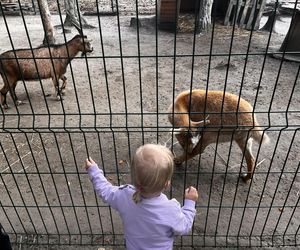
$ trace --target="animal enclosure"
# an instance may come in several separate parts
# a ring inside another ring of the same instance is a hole
[[[270,144],[253,143],[252,151],[255,158],[255,168],[252,180],[246,183],[240,177],[242,173],[247,172],[245,155],[233,140],[222,143],[218,139],[198,155],[176,167],[171,186],[165,193],[170,197],[175,197],[182,205],[185,188],[192,185],[199,189],[199,200],[196,205],[197,213],[192,231],[188,235],[176,238],[174,249],[198,249],[202,247],[239,247],[300,246],[300,177],[299,173],[300,161],[300,96],[299,63],[284,60],[285,54],[295,54],[295,52],[278,51],[287,33],[292,15],[285,25],[285,33],[266,32],[242,29],[234,25],[226,26],[217,18],[214,5],[212,12],[212,24],[207,33],[184,32],[179,27],[176,33],[167,32],[158,28],[158,1],[118,1],[114,2],[78,1],[83,8],[87,2],[97,15],[84,16],[93,29],[83,28],[83,32],[92,43],[94,52],[76,56],[69,64],[65,75],[68,81],[63,98],[58,99],[48,95],[53,93],[52,79],[38,79],[34,81],[18,81],[16,92],[23,105],[16,105],[8,93],[7,98],[8,110],[1,106],[0,114],[0,222],[14,245],[20,248],[54,246],[60,249],[85,249],[103,246],[114,249],[124,249],[122,222],[117,213],[97,197],[82,165],[89,155],[103,168],[107,178],[115,185],[130,183],[129,160],[139,146],[146,143],[157,143],[169,146],[178,157],[183,151],[176,138],[174,128],[168,119],[168,109],[180,92],[196,89],[226,91],[246,100],[253,108],[251,115],[255,115],[262,131],[270,137]],[[33,49],[41,45],[44,35],[40,14],[24,14],[21,8],[19,17],[5,14],[0,1],[0,55],[8,50]],[[64,20],[63,6],[54,1],[49,1],[53,25],[62,25]],[[75,28],[69,27],[71,34],[60,28],[55,29],[56,44],[63,44],[72,39],[78,32]],[[101,11],[104,5],[115,10],[116,15],[103,15]],[[232,131],[232,138],[243,127],[237,126]],[[223,124],[214,128],[220,135]],[[223,109],[215,115],[224,116]],[[132,25],[137,18],[139,25]],[[1,77],[0,89],[4,84]]]

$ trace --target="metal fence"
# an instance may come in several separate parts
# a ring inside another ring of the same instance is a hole
[[[209,90],[216,89],[231,92],[251,102],[261,126],[271,139],[271,143],[267,145],[255,145],[256,167],[252,183],[243,183],[239,177],[245,163],[244,157],[234,142],[212,144],[199,156],[176,168],[170,189],[166,193],[182,202],[185,186],[194,185],[199,189],[200,195],[197,205],[197,214],[193,228],[189,235],[176,238],[175,247],[179,248],[273,246],[299,246],[300,211],[299,200],[300,195],[299,156],[300,98],[299,63],[285,60],[289,55],[297,56],[297,52],[287,51],[282,43],[297,12],[296,3],[290,14],[274,26],[281,32],[245,30],[234,25],[226,26],[217,17],[217,8],[214,4],[211,29],[207,33],[197,34],[196,22],[192,20],[192,30],[183,28],[189,20],[177,13],[175,18],[181,22],[177,32],[159,30],[159,1],[150,2],[154,14],[146,17],[139,12],[140,8],[145,8],[145,2],[134,1],[134,13],[120,14],[118,6],[126,6],[126,1],[115,2],[116,16],[92,15],[85,18],[95,29],[82,29],[89,39],[93,39],[94,53],[72,59],[67,71],[68,83],[65,96],[59,102],[46,94],[53,92],[51,80],[20,81],[17,86],[17,94],[24,104],[16,107],[8,96],[9,109],[1,109],[0,126],[0,222],[11,237],[13,243],[19,246],[86,246],[90,245],[124,247],[122,224],[117,213],[98,198],[95,194],[82,165],[88,155],[92,156],[104,170],[108,179],[116,185],[130,182],[129,168],[126,163],[137,148],[144,143],[155,143],[166,144],[176,153],[181,151],[174,136],[170,131],[172,127],[167,118],[167,108],[181,91],[200,88]],[[19,17],[6,16],[0,2],[0,37],[0,53],[13,49],[38,47],[43,41],[43,27],[40,15],[24,15],[21,8]],[[56,43],[64,43],[73,37],[77,31],[71,28],[72,33],[64,33],[62,29],[56,29]],[[52,14],[52,21],[55,26],[63,23],[62,11]],[[95,1],[96,11],[101,2]],[[192,13],[197,21],[198,14]]]

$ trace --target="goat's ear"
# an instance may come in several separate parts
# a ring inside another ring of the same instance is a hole
[[[91,44],[92,40],[88,39],[85,37],[84,40],[85,44],[86,43],[90,42]]]

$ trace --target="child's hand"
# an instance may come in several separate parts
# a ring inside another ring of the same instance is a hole
[[[90,156],[87,160],[86,158],[85,165],[85,169],[87,169],[93,165],[97,165],[96,162],[95,163],[91,157]]]
[[[198,193],[197,189],[191,186],[185,190],[185,199],[187,199],[192,200],[196,202],[198,198]]]

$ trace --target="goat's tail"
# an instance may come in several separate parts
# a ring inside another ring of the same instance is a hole
[[[257,127],[253,130],[252,131],[252,135],[253,139],[259,143],[265,144],[269,143],[270,139],[268,135],[259,127]]]

